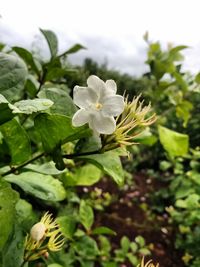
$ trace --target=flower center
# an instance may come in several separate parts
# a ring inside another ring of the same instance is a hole
[[[95,107],[97,110],[101,110],[103,106],[102,104],[97,102],[95,105]]]

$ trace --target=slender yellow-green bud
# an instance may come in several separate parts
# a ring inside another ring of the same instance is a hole
[[[143,105],[143,101],[141,102],[139,101],[140,95],[134,98],[130,103],[126,97],[124,111],[117,117],[116,122],[116,128],[114,132],[110,135],[102,135],[102,151],[106,151],[122,146],[127,146],[131,145],[136,144],[134,140],[143,132],[146,127],[152,124],[156,121],[156,115],[154,112],[151,116],[151,105],[149,104],[146,106]]]
[[[145,263],[144,258],[143,256],[141,263],[136,267],[159,267],[159,263],[156,264],[156,266],[153,262],[152,264],[152,260],[150,260]]]
[[[48,256],[48,251],[57,251],[61,249],[64,244],[64,239],[59,226],[56,221],[52,218],[52,215],[47,212],[44,215],[39,222],[33,225],[30,231],[30,234],[27,235],[25,243],[25,247],[24,260],[26,262],[35,260],[41,258],[39,257],[43,257],[47,258]]]

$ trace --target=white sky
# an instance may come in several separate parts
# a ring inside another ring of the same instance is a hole
[[[200,20],[200,0],[92,0],[21,0],[0,0],[0,40],[8,43],[11,45],[18,45],[29,47],[34,40],[34,35],[39,34],[38,28],[51,29],[57,33],[60,43],[60,52],[77,42],[81,43],[89,49],[80,52],[76,55],[71,57],[71,61],[78,63],[85,57],[91,57],[95,58],[100,62],[108,61],[110,66],[135,75],[142,73],[145,69],[144,65],[146,45],[142,38],[144,34],[148,29],[151,41],[160,40],[165,47],[168,41],[176,45],[183,44],[191,46],[186,53],[186,68],[194,72],[200,71],[200,36],[199,32]]]

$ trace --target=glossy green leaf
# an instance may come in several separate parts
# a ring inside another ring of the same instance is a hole
[[[94,221],[94,214],[92,208],[83,200],[81,200],[79,211],[80,220],[83,225],[86,229],[87,230],[89,230],[91,227]]]
[[[3,178],[5,179],[5,180],[18,185],[20,187],[27,193],[31,194],[38,198],[45,200],[52,201],[60,201],[66,198],[66,194],[65,190],[61,182],[57,179],[56,179],[49,175],[44,175],[39,173],[33,172],[25,172],[18,175],[11,174]]]
[[[188,135],[179,133],[171,130],[165,127],[161,126],[159,126],[158,129],[160,141],[164,148],[169,154],[169,155],[173,157],[176,156],[183,156],[187,154],[188,150],[189,143],[189,139]]]
[[[31,151],[30,142],[27,134],[23,127],[14,119],[12,119],[12,120],[5,123],[0,126],[0,130],[9,148],[12,160],[11,164],[16,165],[22,163],[30,158],[31,154]]]
[[[105,173],[111,176],[117,184],[122,185],[124,181],[124,174],[120,159],[117,151],[111,151],[101,154],[97,154],[85,156],[83,156],[79,157],[93,164],[103,171]]]
[[[95,166],[91,164],[88,164],[80,168],[76,168],[75,171],[75,173],[66,173],[64,177],[63,175],[63,182],[65,186],[90,186],[96,183],[100,180],[101,176],[101,170]]]
[[[51,113],[63,114],[64,115],[68,116],[72,116],[77,110],[76,106],[74,105],[73,101],[67,92],[58,88],[46,88],[42,90],[38,95],[39,98],[45,98],[49,99],[54,102],[54,104],[50,109]]]
[[[88,136],[91,134],[91,130],[85,127],[80,127],[76,128],[72,126],[71,122],[71,118],[63,115],[51,114],[53,115],[45,114],[39,114],[35,119],[35,130],[39,132],[43,145],[43,146],[46,151],[50,151],[54,150],[54,148],[60,144],[75,140],[84,137]]]
[[[0,252],[1,252],[12,231],[15,219],[15,205],[18,199],[18,194],[11,187],[7,182],[2,179],[0,179],[0,238]]]
[[[50,51],[52,59],[53,58],[57,55],[58,49],[58,41],[56,36],[54,32],[49,30],[40,29],[41,32],[45,38],[48,44]]]
[[[13,111],[13,113],[17,113],[30,114],[37,112],[44,111],[50,108],[53,104],[53,103],[51,100],[47,99],[31,99],[27,100],[22,100],[18,102],[17,101],[14,105],[10,105],[10,107]]]
[[[33,71],[38,75],[40,75],[40,73],[41,69],[42,69],[40,64],[27,49],[20,47],[15,46],[11,48],[25,61],[28,66],[30,66]]]
[[[8,101],[16,101],[20,99],[22,97],[25,81],[27,77],[27,68],[25,64],[20,58],[16,56],[10,55],[4,53],[0,53],[0,93],[4,95]]]

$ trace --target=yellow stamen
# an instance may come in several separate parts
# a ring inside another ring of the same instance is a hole
[[[95,105],[96,109],[99,110],[102,108],[102,104],[97,102]]]

